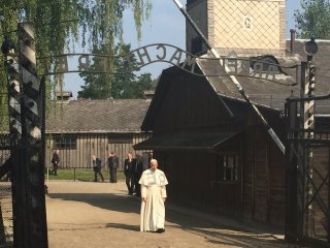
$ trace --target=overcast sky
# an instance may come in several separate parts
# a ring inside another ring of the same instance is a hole
[[[143,23],[142,34],[142,41],[137,41],[136,30],[134,24],[132,13],[130,10],[126,10],[124,18],[124,43],[131,43],[132,49],[145,45],[153,43],[169,43],[185,49],[185,22],[183,17],[179,10],[176,7],[172,0],[153,0],[152,3],[153,6],[150,18]],[[83,83],[78,74],[67,74],[65,77],[65,90],[73,91],[74,97],[76,97],[80,87]],[[294,26],[293,12],[299,7],[299,0],[287,0],[287,30],[295,27]],[[143,72],[147,72],[152,73],[153,77],[157,77],[162,70],[170,65],[157,63],[143,68]],[[286,35],[290,34],[288,30]],[[181,0],[184,4],[186,1]]]

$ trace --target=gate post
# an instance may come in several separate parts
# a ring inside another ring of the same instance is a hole
[[[22,219],[23,221],[23,214],[21,202],[24,196],[19,182],[20,166],[22,164],[22,160],[20,148],[20,144],[22,136],[22,130],[21,105],[22,93],[19,70],[19,65],[15,51],[15,46],[11,40],[6,36],[1,48],[5,58],[5,65],[7,76],[8,104],[9,128],[9,133],[11,152],[9,160],[7,160],[8,164],[8,169],[12,174],[12,196],[13,218],[13,223],[14,241],[23,238],[24,233]]]
[[[297,143],[298,127],[299,125],[297,115],[298,108],[297,107],[297,102],[293,101],[292,102],[289,97],[285,105],[286,121],[287,136],[286,149],[286,156],[288,163],[286,170],[286,204],[285,227],[285,238],[287,241],[295,243],[298,239],[297,226],[297,205],[298,201],[297,188],[297,147],[298,149]]]
[[[41,160],[42,152],[42,135],[40,125],[39,108],[40,102],[39,100],[40,82],[37,76],[36,67],[36,60],[34,38],[34,32],[32,28],[29,24],[23,23],[18,25],[19,45],[19,66],[23,89],[21,103],[22,137],[20,148],[20,163],[14,165],[14,170],[15,174],[13,180],[15,184],[14,211],[15,211],[14,228],[14,248],[48,248],[47,235],[45,202],[44,181],[44,166]]]

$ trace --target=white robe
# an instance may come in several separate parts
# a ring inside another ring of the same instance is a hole
[[[167,197],[166,190],[166,186],[168,183],[167,179],[163,171],[156,169],[154,172],[150,169],[146,169],[143,173],[138,183],[141,184],[141,197],[146,199],[146,203],[142,200],[141,206],[141,210],[140,231],[142,232],[153,231],[157,231],[157,229],[164,229],[165,219],[165,208],[164,201]]]

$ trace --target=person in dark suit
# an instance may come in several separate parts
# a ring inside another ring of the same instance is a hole
[[[113,152],[112,151],[109,155],[108,160],[108,165],[110,176],[109,182],[113,183],[117,183],[117,171],[119,164],[119,160],[115,153]]]
[[[127,159],[125,159],[124,164],[124,172],[126,179],[126,183],[128,190],[128,194],[132,195],[133,193],[133,179],[132,175],[134,163],[136,163],[136,161],[133,157],[131,152],[130,151],[127,155]]]
[[[135,164],[134,162],[133,167],[132,175],[134,188],[133,191],[134,192],[136,196],[140,197],[141,195],[141,188],[139,182],[139,180],[144,170],[143,167],[143,159],[141,155],[140,154],[136,154]]]
[[[53,154],[51,162],[53,166],[52,170],[52,174],[56,176],[57,176],[57,171],[59,166],[60,160],[59,154],[59,150],[55,150]]]
[[[101,159],[97,157],[94,155],[92,155],[92,159],[94,174],[94,182],[97,182],[98,181],[98,177],[97,176],[99,175],[102,181],[103,182],[104,182],[104,178],[101,171],[102,169],[102,163]]]

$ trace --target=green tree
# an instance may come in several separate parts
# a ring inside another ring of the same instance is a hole
[[[76,42],[81,42],[81,46],[86,46],[100,48],[105,45],[109,48],[108,54],[114,45],[116,40],[122,40],[122,19],[124,10],[128,8],[132,8],[134,12],[134,18],[138,37],[141,37],[141,25],[143,20],[148,17],[151,7],[151,0],[2,0],[0,6],[0,34],[1,44],[6,33],[15,43],[17,38],[15,31],[19,22],[28,22],[32,23],[36,31],[36,51],[38,57],[46,57],[61,54],[65,51],[69,51],[74,50]],[[7,114],[7,99],[2,95],[0,95],[0,124],[7,121],[1,121]],[[0,94],[6,94],[6,76],[3,70],[0,74]],[[51,91],[54,91],[56,82],[58,78],[48,78],[47,85],[49,99],[51,95]],[[41,74],[46,69],[44,64],[38,63],[38,72]]]
[[[81,75],[85,81],[85,85],[81,87],[83,89],[78,92],[78,97],[81,98],[101,99],[112,98],[122,98],[126,99],[133,98],[142,98],[144,90],[152,89],[152,80],[150,74],[142,74],[139,76],[136,75],[138,68],[137,62],[134,57],[129,59],[130,47],[131,46],[123,44],[118,44],[114,50],[114,56],[109,58],[111,61],[107,64],[112,64],[108,67],[109,71],[106,73],[91,73],[83,72]],[[104,65],[100,64],[101,60],[94,60],[90,70],[92,72],[98,72]],[[104,46],[100,49],[94,49],[93,54],[106,54],[106,46]]]
[[[296,10],[294,15],[295,17],[296,26],[298,30],[297,34],[299,38],[307,38],[307,39],[312,37],[320,39],[330,39],[330,0],[301,0],[301,10]]]

